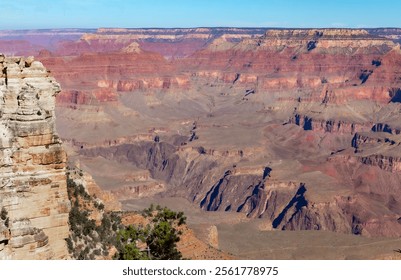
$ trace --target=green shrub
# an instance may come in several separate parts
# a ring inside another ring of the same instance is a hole
[[[176,230],[178,226],[185,224],[186,218],[182,212],[175,212],[165,207],[163,209],[158,205],[155,209],[152,204],[150,207],[142,211],[142,216],[150,218],[150,223],[145,227],[135,225],[131,225],[119,231],[117,235],[117,247],[118,252],[115,257],[117,259],[122,259],[126,260],[131,259],[149,259],[172,260],[182,259],[182,255],[177,249],[177,243],[180,239],[181,231]],[[137,245],[139,243],[147,244],[145,249],[140,250]]]

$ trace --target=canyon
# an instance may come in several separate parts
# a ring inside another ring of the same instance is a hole
[[[198,237],[215,247],[241,258],[377,258],[391,253],[401,245],[401,124],[399,117],[401,106],[401,68],[400,29],[279,29],[257,28],[113,29],[103,28],[98,30],[40,31],[24,34],[0,33],[0,46],[7,45],[4,53],[30,55],[41,61],[61,85],[61,91],[56,95],[55,120],[51,109],[43,109],[40,116],[22,104],[23,119],[31,114],[35,124],[44,119],[52,124],[44,129],[11,142],[24,141],[17,148],[36,149],[45,146],[54,151],[54,157],[44,156],[51,166],[55,157],[60,177],[67,160],[59,149],[61,143],[54,131],[54,121],[68,157],[68,164],[78,166],[90,174],[98,185],[118,198],[124,210],[137,210],[146,203],[159,202],[188,211],[188,223]],[[13,66],[3,66],[7,72],[17,67],[30,69],[39,63],[15,61]],[[273,243],[293,243],[293,251],[275,246],[258,251],[259,245]],[[322,252],[321,240],[334,240],[337,245]],[[3,86],[11,87],[14,74],[3,74]],[[19,119],[3,113],[7,125]],[[3,140],[4,152],[14,146]],[[17,79],[29,79],[22,69]],[[255,242],[240,242],[242,235]],[[24,159],[27,165],[36,160],[32,154],[32,160]],[[368,251],[359,250],[359,246],[369,247]],[[58,34],[52,42],[46,38]],[[303,246],[305,242],[311,244],[306,250]],[[46,71],[35,70],[48,77]],[[10,216],[12,207],[6,206]]]

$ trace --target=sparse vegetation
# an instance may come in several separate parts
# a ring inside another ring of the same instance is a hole
[[[186,223],[186,218],[182,212],[175,212],[165,207],[163,208],[159,206],[155,208],[152,204],[150,207],[142,211],[142,216],[147,219],[148,224],[144,225],[130,225],[124,229],[118,232],[118,252],[115,256],[116,259],[121,259],[125,260],[132,259],[148,259],[173,260],[182,259],[182,255],[177,249],[176,245],[179,240],[182,233],[178,228]]]
[[[381,61],[379,60],[372,60],[372,65],[377,67],[381,65]]]
[[[4,208],[6,207],[2,207],[0,214],[0,218],[3,220],[5,220],[7,217],[8,213],[6,209]]]
[[[74,259],[84,260],[97,258],[103,256],[108,256],[111,248],[114,247],[118,250],[114,257],[116,259],[159,259],[163,260],[174,259],[181,259],[182,255],[177,249],[176,245],[180,238],[181,232],[179,228],[186,223],[186,218],[182,212],[175,212],[167,208],[153,205],[139,213],[147,220],[146,226],[142,224],[125,226],[121,223],[121,213],[111,212],[105,212],[103,203],[93,196],[89,195],[84,186],[70,176],[67,176],[67,186],[68,196],[72,205],[69,215],[70,235],[66,240],[67,247],[69,252]],[[94,213],[101,217],[101,221],[92,218]],[[73,173],[79,175],[78,171],[71,171],[67,174]],[[3,218],[3,209],[1,213]]]
[[[361,80],[361,84],[363,84],[367,81],[369,77],[373,72],[372,70],[362,70],[360,75],[359,78]]]
[[[318,41],[309,41],[307,45],[307,51],[310,51],[316,48],[317,42]]]
[[[118,213],[111,212],[109,213],[104,212],[104,204],[100,202],[94,197],[88,194],[83,185],[77,183],[71,177],[67,177],[67,187],[68,195],[72,205],[69,215],[69,223],[71,232],[69,237],[66,239],[67,247],[73,258],[82,260],[89,259],[94,259],[100,256],[107,256],[111,247],[116,245],[117,235],[116,233],[118,229],[122,228],[121,219]],[[91,214],[95,211],[100,212],[101,220],[99,225],[95,219],[91,218]]]
[[[2,207],[0,213],[0,219],[4,221],[4,225],[7,227],[9,226],[9,222],[8,213],[6,209],[4,208],[6,207]]]
[[[200,146],[201,147],[197,147],[197,149],[200,155],[201,154],[206,154],[206,149],[204,147]]]

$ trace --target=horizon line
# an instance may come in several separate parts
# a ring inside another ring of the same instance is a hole
[[[268,29],[295,30],[299,30],[322,29],[366,29],[401,29],[401,27],[389,27],[391,26],[383,27],[385,26],[377,27],[332,27],[334,26],[328,27],[267,27],[269,26],[263,27],[250,27],[228,26],[199,26],[195,27],[54,27],[38,28],[4,29],[0,29],[0,31],[30,31],[35,30],[39,31],[48,30],[88,30],[111,29],[124,29],[128,30],[141,29],[199,29],[203,28],[208,29],[219,29],[217,28],[226,29],[230,28],[235,29]]]

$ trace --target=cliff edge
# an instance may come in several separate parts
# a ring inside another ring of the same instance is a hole
[[[69,235],[68,216],[70,205],[67,194],[65,169],[66,165],[66,155],[61,145],[61,141],[55,130],[55,96],[60,90],[59,84],[52,78],[42,64],[31,57],[26,58],[18,57],[6,57],[0,54],[0,208],[1,212],[0,223],[0,259],[60,259],[69,258],[65,240]]]

